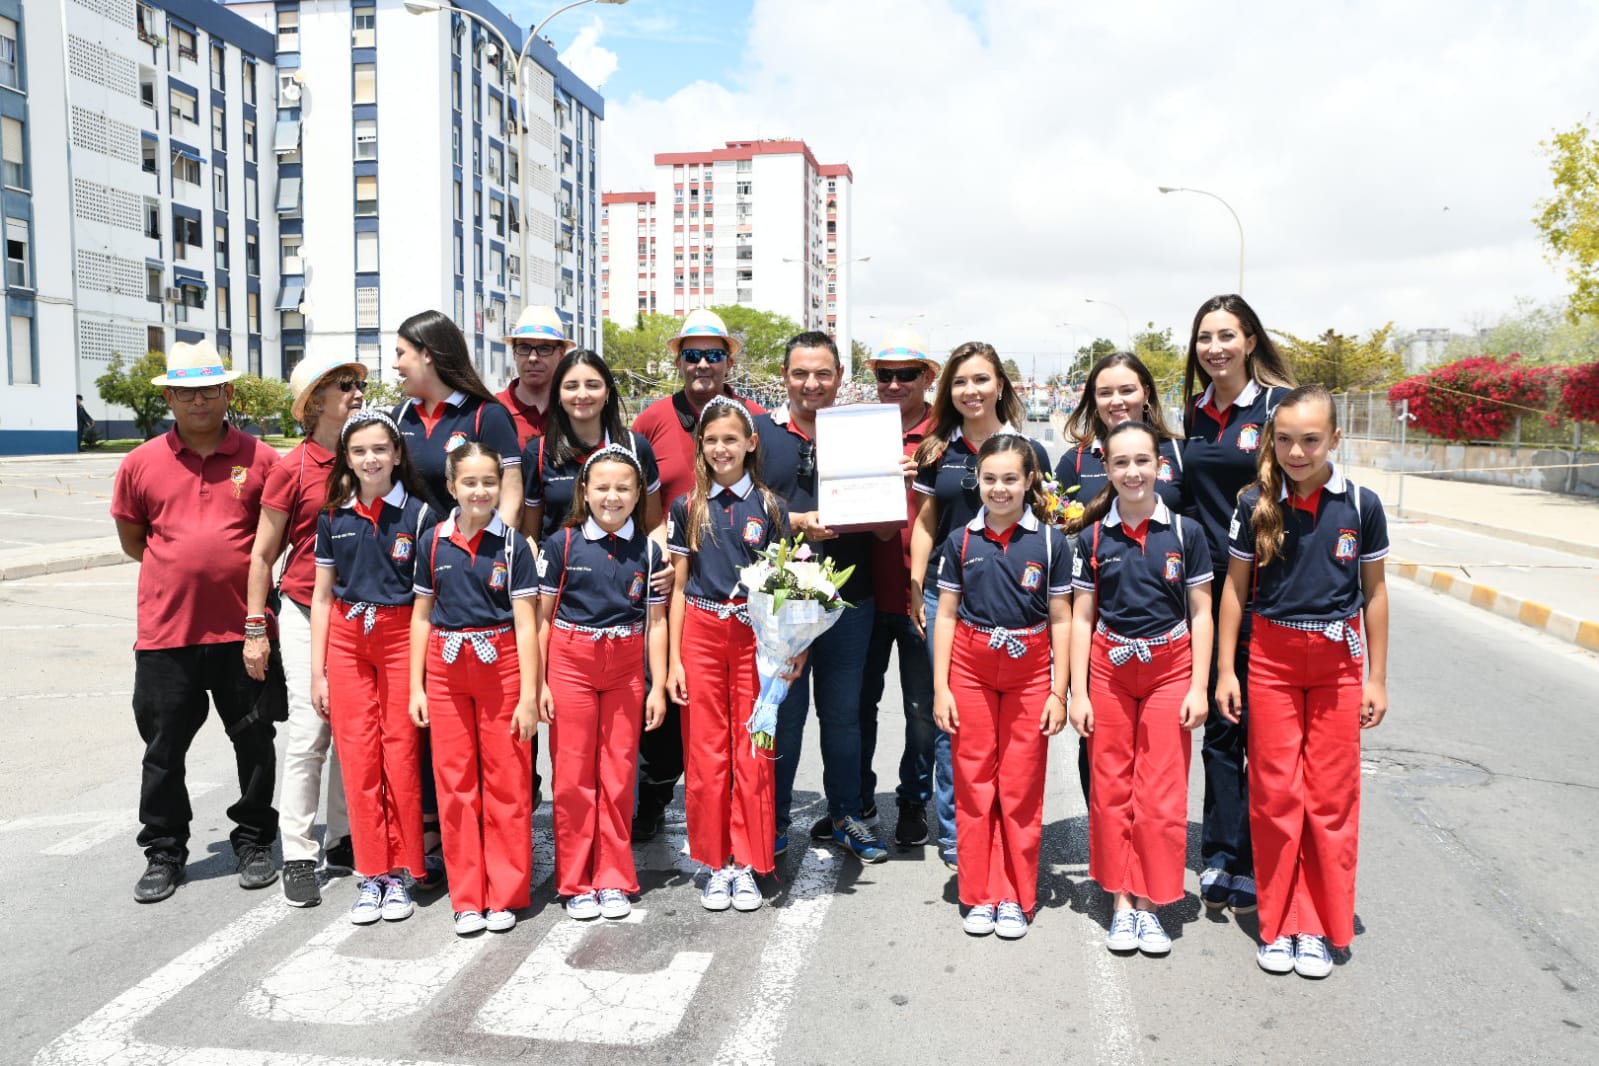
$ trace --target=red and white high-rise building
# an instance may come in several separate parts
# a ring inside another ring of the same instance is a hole
[[[851,234],[853,174],[847,164],[820,164],[803,140],[729,141],[724,148],[704,152],[662,153],[655,156],[655,190],[602,194],[601,237],[602,313],[628,327],[640,311],[682,315],[695,307],[736,304],[785,315],[807,328],[832,334],[847,364],[852,335],[850,285],[854,255]]]

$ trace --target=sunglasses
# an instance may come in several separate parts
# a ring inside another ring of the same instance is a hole
[[[354,378],[344,378],[339,380],[335,383],[340,391],[347,394],[353,390],[360,389],[364,391],[365,383],[362,379]]]
[[[221,397],[224,387],[221,383],[207,386],[195,387],[183,387],[175,386],[170,388],[174,400],[180,403],[192,403],[199,399],[215,399]]]
[[[692,365],[702,362],[713,365],[723,362],[727,357],[728,353],[721,349],[690,349],[684,348],[679,351],[680,358],[686,363]]]
[[[797,473],[798,477],[809,477],[814,475],[816,471],[816,448],[813,442],[807,440],[800,443]]]
[[[548,358],[561,353],[563,346],[558,343],[533,344],[527,343],[518,343],[513,346],[513,354],[519,356],[527,356],[536,355],[542,358]]]
[[[961,481],[961,488],[968,493],[975,492],[978,486],[976,471],[978,458],[974,455],[967,455],[964,461],[964,468],[966,472]]]
[[[879,368],[875,371],[877,383],[885,385],[896,381],[903,384],[909,384],[918,380],[926,372],[920,367],[901,367],[899,368]]]

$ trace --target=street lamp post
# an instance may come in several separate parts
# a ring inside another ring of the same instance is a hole
[[[1238,286],[1237,291],[1241,296],[1243,291],[1244,277],[1245,250],[1244,233],[1240,218],[1234,209],[1227,201],[1217,194],[1198,188],[1158,186],[1159,191],[1163,194],[1178,192],[1187,192],[1210,197],[1223,205],[1232,216],[1238,230],[1239,240]]]
[[[1134,347],[1130,325],[1130,321],[1125,311],[1118,305],[1108,300],[1089,298],[1083,298],[1086,303],[1108,306],[1117,311],[1123,319],[1128,351],[1132,352]]]

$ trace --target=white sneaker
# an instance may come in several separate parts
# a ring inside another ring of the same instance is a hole
[[[512,911],[502,909],[492,910],[485,912],[484,918],[486,930],[493,932],[504,932],[513,928],[516,923],[516,916]]]
[[[732,907],[742,912],[749,912],[757,910],[764,904],[764,898],[755,880],[752,866],[744,866],[733,872],[730,886]]]
[[[1293,970],[1299,975],[1306,978],[1317,979],[1324,978],[1332,972],[1333,961],[1325,939],[1319,936],[1307,934],[1300,934],[1295,937]]]
[[[1295,969],[1294,939],[1289,936],[1280,936],[1270,943],[1260,945],[1257,954],[1257,962],[1261,969],[1274,974],[1287,974]]]
[[[361,884],[358,897],[350,912],[350,922],[359,925],[370,924],[378,921],[382,916],[384,886],[382,877],[365,878]]]
[[[975,936],[983,936],[994,932],[996,906],[989,904],[971,906],[963,921],[963,929],[967,934]]]
[[[1123,909],[1114,911],[1109,931],[1106,940],[1106,947],[1113,952],[1130,952],[1138,949],[1139,943],[1137,920],[1136,916],[1137,912],[1131,909]]]
[[[587,892],[570,897],[566,904],[566,912],[570,918],[581,921],[591,920],[599,917],[602,912],[600,902],[595,893]]]
[[[381,916],[384,921],[399,921],[410,917],[415,909],[403,878],[386,875],[377,879],[384,883],[381,907]]]
[[[704,908],[713,911],[726,911],[732,904],[731,881],[735,871],[729,866],[711,872],[702,891],[701,903]]]
[[[601,889],[598,893],[598,903],[601,917],[615,921],[627,917],[631,912],[631,903],[626,893],[619,889]]]
[[[481,912],[471,911],[455,912],[453,920],[455,933],[459,936],[467,936],[481,932],[487,927],[485,916]]]
[[[1140,951],[1147,955],[1162,956],[1170,953],[1172,942],[1154,911],[1136,910],[1135,915],[1137,946]]]
[[[1011,901],[1002,901],[998,906],[994,926],[995,935],[1005,939],[1019,939],[1025,936],[1028,930],[1028,919],[1018,903]]]

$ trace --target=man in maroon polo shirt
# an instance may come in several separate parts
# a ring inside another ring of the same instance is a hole
[[[761,406],[734,393],[725,380],[743,344],[730,334],[721,318],[707,309],[690,310],[678,334],[667,341],[684,385],[682,389],[646,407],[637,417],[632,428],[649,440],[659,467],[664,509],[694,487],[694,437],[700,412],[713,397],[726,394],[744,404],[752,415],[763,413]],[[683,768],[680,709],[669,701],[667,715],[660,728],[641,733],[638,776],[638,801],[631,834],[635,841],[651,840],[661,829],[665,807],[669,804]]]
[[[204,342],[173,345],[166,374],[156,379],[174,416],[174,429],[130,452],[117,471],[111,511],[124,552],[140,563],[133,711],[145,748],[141,789],[139,843],[146,851],[147,867],[134,889],[135,900],[151,903],[170,897],[183,875],[192,815],[185,779],[185,756],[207,713],[208,695],[234,747],[241,795],[226,813],[236,826],[230,834],[242,888],[262,888],[277,880],[270,849],[278,829],[272,798],[275,772],[274,721],[260,698],[268,684],[248,677],[241,654],[246,633],[266,632],[266,618],[246,618],[246,582],[266,475],[278,458],[276,452],[225,422],[237,374],[226,369],[213,345]]]
[[[575,342],[566,338],[562,321],[554,308],[547,306],[531,306],[524,309],[512,331],[501,339],[510,347],[518,374],[496,397],[510,413],[517,430],[519,448],[525,448],[531,437],[544,435],[550,403],[550,386],[554,368],[565,353],[575,347]]]

